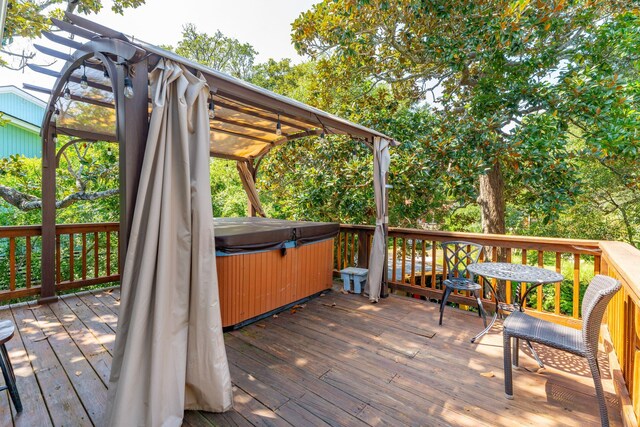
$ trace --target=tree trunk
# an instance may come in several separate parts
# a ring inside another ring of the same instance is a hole
[[[505,217],[504,182],[499,162],[497,159],[492,168],[488,170],[486,175],[480,175],[479,180],[479,194],[477,201],[481,208],[481,218],[483,233],[494,234],[504,234],[506,230]],[[495,255],[492,252],[492,247],[485,253],[489,260],[496,260],[500,262],[506,262],[506,252],[505,248],[498,247]],[[506,289],[506,282],[502,281],[497,281],[497,290],[498,294],[504,296]]]
[[[479,195],[477,201],[481,208],[481,217],[483,233],[496,234],[504,234],[506,229],[505,222],[505,214],[504,183],[499,162],[500,161],[496,161],[493,166],[486,174],[479,177]]]

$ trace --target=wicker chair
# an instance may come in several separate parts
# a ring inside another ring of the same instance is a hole
[[[583,323],[582,330],[578,330],[533,317],[519,311],[513,312],[504,322],[504,352],[505,392],[507,399],[513,399],[511,338],[515,339],[515,347],[513,351],[513,365],[518,366],[518,346],[519,338],[535,342],[583,357],[587,359],[592,375],[600,408],[600,413],[602,426],[609,426],[606,404],[597,357],[598,353],[598,345],[601,322],[608,303],[622,285],[616,280],[608,276],[598,275],[592,279],[583,297],[582,308]]]
[[[478,305],[479,316],[483,318],[485,329],[487,325],[486,318],[486,314],[482,305],[481,292],[482,286],[474,281],[474,276],[466,270],[467,265],[477,262],[483,250],[482,246],[474,243],[463,241],[450,241],[442,243],[442,246],[447,266],[447,278],[443,282],[445,287],[443,296],[440,307],[439,325],[442,325],[443,313],[448,299],[450,295],[454,290],[463,291],[468,291],[474,294]]]

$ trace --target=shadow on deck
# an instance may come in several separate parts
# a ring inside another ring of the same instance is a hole
[[[330,292],[301,306],[225,335],[225,339],[234,387],[235,410],[224,414],[186,412],[184,426],[233,425],[474,425],[545,425],[582,426],[599,424],[598,408],[588,367],[582,360],[564,353],[537,347],[548,368],[536,373],[537,366],[526,350],[521,358],[521,368],[514,372],[515,400],[507,401],[503,394],[502,339],[498,326],[475,345],[468,340],[482,328],[481,320],[473,314],[448,308],[441,328],[437,324],[437,304],[393,296],[374,306],[363,297]],[[8,344],[24,406],[23,414],[16,415],[6,393],[0,393],[0,426],[98,425],[106,405],[106,395],[119,303],[119,289],[106,290],[70,295],[49,306],[19,305],[0,310],[0,319],[13,319],[20,331]],[[612,425],[620,425],[618,404],[603,356],[603,369]]]

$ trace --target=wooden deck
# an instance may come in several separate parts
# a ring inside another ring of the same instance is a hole
[[[579,426],[599,424],[597,405],[587,366],[582,360],[559,352],[540,350],[548,369],[535,373],[535,361],[526,355],[521,358],[523,368],[514,371],[515,401],[505,400],[503,392],[501,336],[497,327],[476,345],[468,341],[482,326],[479,317],[453,309],[447,309],[443,327],[437,327],[437,305],[395,295],[373,306],[362,297],[331,292],[300,307],[225,335],[234,388],[235,410],[225,414],[186,412],[184,426],[233,425],[392,425],[520,425],[543,426],[548,425]],[[23,414],[16,415],[6,393],[0,393],[0,426],[79,426],[99,424],[106,404],[106,387],[111,361],[119,302],[119,289],[72,295],[48,306],[22,305],[0,310],[0,319],[13,318],[21,331],[8,344],[24,406]],[[617,400],[609,378],[604,385],[608,395],[612,425],[620,425]],[[606,377],[609,371],[603,356],[603,371]]]

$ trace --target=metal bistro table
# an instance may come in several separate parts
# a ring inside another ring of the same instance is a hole
[[[515,295],[519,295],[522,282],[532,284],[527,290],[520,300],[512,304],[508,304],[505,299],[502,299],[497,289],[496,290],[489,279],[489,287],[496,299],[496,311],[491,321],[486,328],[474,337],[470,342],[474,342],[489,331],[495,322],[500,311],[504,311],[511,312],[517,310],[523,311],[524,304],[529,293],[540,285],[552,283],[561,282],[564,278],[560,273],[539,267],[520,264],[497,262],[484,262],[471,264],[467,266],[467,271],[475,275],[491,279],[503,280],[517,283],[516,291]],[[544,366],[533,349],[529,341],[527,344],[530,348],[539,365]]]

